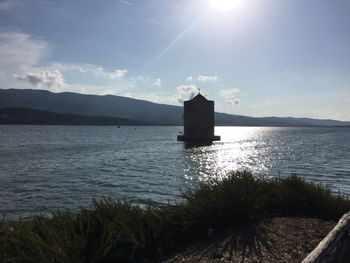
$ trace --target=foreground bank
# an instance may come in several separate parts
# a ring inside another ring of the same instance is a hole
[[[173,253],[189,246],[198,240],[206,239],[223,231],[244,225],[258,226],[264,221],[282,217],[315,218],[319,220],[337,220],[346,212],[350,210],[350,201],[341,195],[335,196],[321,186],[306,182],[297,176],[292,176],[285,179],[279,179],[267,180],[253,177],[250,172],[231,172],[227,177],[220,181],[214,180],[204,183],[196,190],[184,193],[185,203],[173,205],[166,205],[147,202],[142,207],[133,205],[125,201],[114,201],[107,198],[103,200],[94,200],[91,209],[82,208],[77,214],[67,211],[54,212],[51,217],[37,216],[29,220],[14,222],[0,222],[0,258],[2,262],[133,262],[160,261],[166,259]],[[251,231],[253,240],[264,235],[264,231]],[[325,227],[325,232],[332,225],[327,223]]]

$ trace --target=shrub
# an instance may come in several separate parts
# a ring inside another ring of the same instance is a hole
[[[189,242],[192,238],[207,234],[208,228],[212,227],[216,228],[230,226],[239,221],[266,216],[293,216],[316,217],[331,219],[337,219],[344,213],[350,210],[350,201],[342,195],[333,196],[329,190],[319,185],[306,182],[300,177],[294,175],[284,179],[275,179],[267,180],[255,177],[248,171],[230,172],[223,180],[213,180],[200,184],[197,190],[190,190],[184,193],[185,202],[176,205],[145,202],[144,206],[138,206],[124,200],[118,202],[108,198],[100,200],[93,199],[91,208],[81,208],[79,212],[61,211],[54,212],[50,217],[36,216],[29,220],[13,222],[0,221],[0,261],[5,263],[16,262],[133,262],[158,261],[164,256]]]

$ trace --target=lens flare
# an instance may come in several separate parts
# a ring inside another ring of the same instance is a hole
[[[219,10],[230,10],[236,8],[240,5],[241,5],[242,1],[243,0],[210,0],[210,4],[215,8]]]

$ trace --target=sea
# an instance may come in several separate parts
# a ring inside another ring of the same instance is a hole
[[[242,170],[250,170],[254,175],[268,178],[275,177],[285,177],[295,173],[309,181],[321,184],[329,188],[332,192],[350,196],[350,128],[326,127],[215,127],[215,135],[221,135],[221,141],[205,146],[192,146],[175,140],[182,127],[146,126],[60,126],[0,125],[0,216],[6,220],[11,220],[30,217],[36,214],[49,215],[53,211],[69,209],[75,211],[81,207],[90,207],[92,198],[124,199],[136,203],[141,203],[145,200],[166,203],[175,203],[182,202],[181,194],[189,189],[195,189],[199,183],[214,178],[220,179],[231,171]]]

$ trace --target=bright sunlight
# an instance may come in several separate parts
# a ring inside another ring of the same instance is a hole
[[[243,0],[209,0],[211,5],[216,9],[221,10],[230,10],[236,8],[241,5],[242,1]]]

